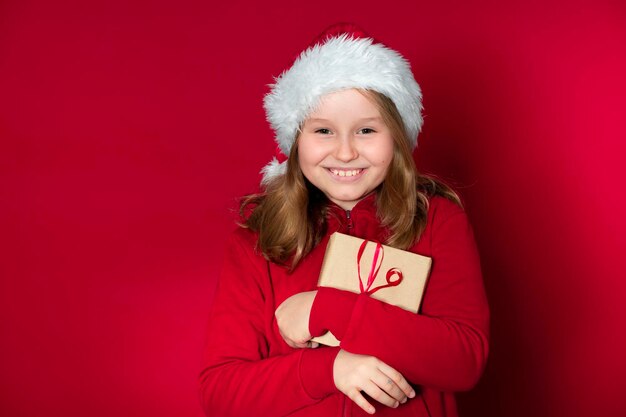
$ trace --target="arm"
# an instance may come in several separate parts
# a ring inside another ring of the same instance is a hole
[[[299,349],[284,355],[269,357],[269,345],[264,324],[265,308],[265,292],[260,277],[267,273],[266,263],[261,257],[254,254],[252,242],[244,236],[244,231],[235,234],[229,243],[208,326],[208,339],[204,357],[204,368],[200,375],[200,394],[203,407],[207,415],[234,416],[269,415],[281,416],[315,403],[325,396],[337,391],[333,383],[332,368],[338,348]]]
[[[333,378],[336,387],[369,414],[375,413],[375,409],[362,393],[368,394],[370,398],[390,407],[395,408],[404,403],[415,396],[415,391],[400,373],[388,365],[373,356],[355,354],[340,349],[333,364]],[[311,336],[309,329],[310,313],[312,304],[318,291],[309,291],[296,294],[290,297],[279,306],[275,313],[279,330],[282,337],[288,345],[294,348],[304,348],[311,345]]]
[[[398,370],[412,383],[447,391],[468,390],[475,384],[482,373],[486,361],[488,346],[488,308],[483,287],[478,256],[472,232],[464,212],[459,209],[441,219],[440,224],[433,224],[431,243],[433,265],[422,304],[421,313],[417,315],[379,301],[362,294],[355,294],[331,288],[320,288],[312,307],[310,324],[311,334],[318,335],[329,329],[341,340],[341,348],[351,352],[374,356]]]

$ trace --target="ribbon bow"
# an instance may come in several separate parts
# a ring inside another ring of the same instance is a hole
[[[366,286],[363,285],[363,280],[361,273],[360,262],[368,242],[365,240],[360,246],[357,256],[357,265],[359,280],[360,292],[370,295],[381,289],[399,285],[403,279],[403,274],[399,269],[395,268],[389,269],[386,274],[386,283],[377,287],[371,288],[380,269],[384,256],[384,250],[382,244],[375,242],[376,246]],[[380,256],[380,262],[377,261]],[[393,279],[394,275],[397,279]]]

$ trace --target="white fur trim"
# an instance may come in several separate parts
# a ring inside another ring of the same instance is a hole
[[[317,106],[322,96],[335,91],[353,88],[370,89],[383,94],[394,102],[403,120],[412,148],[417,145],[417,137],[422,125],[422,117],[421,90],[414,78],[408,62],[397,52],[367,38],[354,39],[349,35],[345,34],[309,48],[300,55],[291,68],[279,76],[264,99],[264,105],[268,121],[276,133],[276,141],[284,154],[289,155],[298,127]]]
[[[279,176],[285,174],[286,170],[287,161],[280,163],[275,157],[271,162],[262,168],[261,172],[263,175],[261,183],[262,185],[266,185],[273,179]]]

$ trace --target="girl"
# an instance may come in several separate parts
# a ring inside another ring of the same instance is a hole
[[[230,240],[210,319],[205,365],[200,377],[202,403],[208,416],[355,416],[375,413],[393,416],[457,416],[452,392],[470,389],[479,379],[486,361],[488,342],[488,311],[474,238],[457,196],[449,187],[416,172],[412,157],[421,125],[421,93],[407,62],[398,53],[370,39],[354,27],[341,25],[330,28],[278,78],[263,102],[281,152],[289,157],[284,161],[274,160],[264,168],[263,193],[246,197],[241,204],[242,222]],[[316,285],[329,236],[337,231],[431,257],[433,265],[418,315],[367,296]],[[330,330],[341,342],[339,347],[319,346],[310,339]]]

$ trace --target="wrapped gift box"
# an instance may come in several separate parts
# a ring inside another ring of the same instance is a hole
[[[431,258],[394,248],[340,233],[335,233],[330,237],[326,250],[319,278],[318,286],[331,287],[356,293],[366,293],[371,297],[415,313],[419,310],[423,292],[432,262]],[[322,336],[311,339],[329,346],[339,346],[339,341],[329,332]]]

